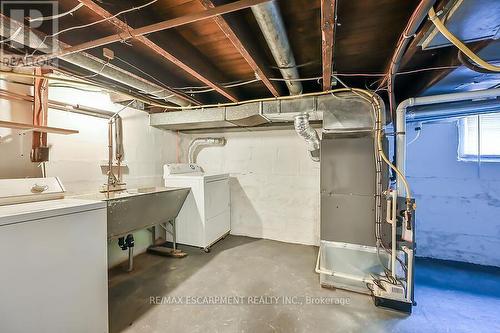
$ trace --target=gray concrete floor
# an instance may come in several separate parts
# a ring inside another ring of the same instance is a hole
[[[418,303],[411,317],[376,308],[369,296],[338,290],[320,288],[318,275],[313,272],[318,248],[313,247],[245,237],[229,236],[213,247],[212,252],[207,254],[198,249],[182,247],[190,255],[182,259],[167,258],[144,254],[136,257],[134,273],[124,273],[119,267],[110,272],[110,332],[113,332],[343,332],[500,332],[500,275],[498,269],[479,271],[454,265],[423,261],[417,263],[417,276],[416,299]],[[185,303],[219,301],[215,297],[242,296],[243,302],[266,303],[272,304],[244,304],[234,305],[210,304],[194,305]],[[325,300],[338,304],[322,305],[304,304],[312,297],[316,300]],[[259,298],[262,296],[273,296],[278,298]],[[160,297],[152,302],[150,297]],[[163,304],[151,304],[160,300]]]

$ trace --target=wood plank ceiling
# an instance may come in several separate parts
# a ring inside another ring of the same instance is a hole
[[[200,103],[205,104],[287,95],[288,91],[284,83],[273,79],[283,79],[251,10],[247,9],[149,34],[143,37],[105,45],[114,51],[116,56],[111,63],[145,79],[187,94]],[[360,73],[365,74],[381,73],[386,69],[398,38],[412,12],[418,4],[418,0],[366,0],[362,1],[342,0],[278,0],[279,5],[301,79],[311,78],[303,83],[305,93],[329,89],[328,76],[329,66],[333,72],[344,74]],[[121,15],[112,20],[89,27],[61,34],[58,38],[63,42],[73,45],[191,14],[234,2],[230,0],[158,0],[157,2],[137,11]],[[59,20],[59,30],[96,21],[126,9],[146,4],[148,0],[80,0],[86,6]],[[348,76],[343,79],[350,85],[363,88],[372,86],[378,78],[370,76]],[[70,10],[79,4],[79,0],[60,0],[59,12]],[[103,46],[86,51],[102,59]],[[84,70],[65,64],[66,69],[85,75],[89,73]],[[336,6],[337,23],[332,25],[334,14],[331,9]],[[112,82],[104,78],[95,78],[103,82]],[[326,54],[322,49],[322,45],[326,45]],[[224,87],[230,83],[234,87]]]

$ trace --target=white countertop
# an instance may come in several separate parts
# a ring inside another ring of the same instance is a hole
[[[77,199],[58,199],[56,200],[51,200],[25,203],[10,205],[0,206],[0,226],[51,217],[76,213],[86,211],[106,208],[106,203],[102,201]]]

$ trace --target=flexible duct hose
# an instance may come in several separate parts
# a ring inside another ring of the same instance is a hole
[[[307,143],[309,152],[312,160],[316,162],[320,162],[320,156],[319,152],[320,150],[320,146],[319,137],[316,131],[310,126],[309,121],[309,114],[302,114],[295,117],[294,123],[295,129],[298,135],[302,137]]]

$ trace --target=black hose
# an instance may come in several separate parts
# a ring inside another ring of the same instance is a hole
[[[466,56],[463,52],[459,50],[457,56],[457,57],[461,64],[471,70],[479,73],[490,74],[498,74],[498,72],[492,71],[479,66],[476,64]]]

